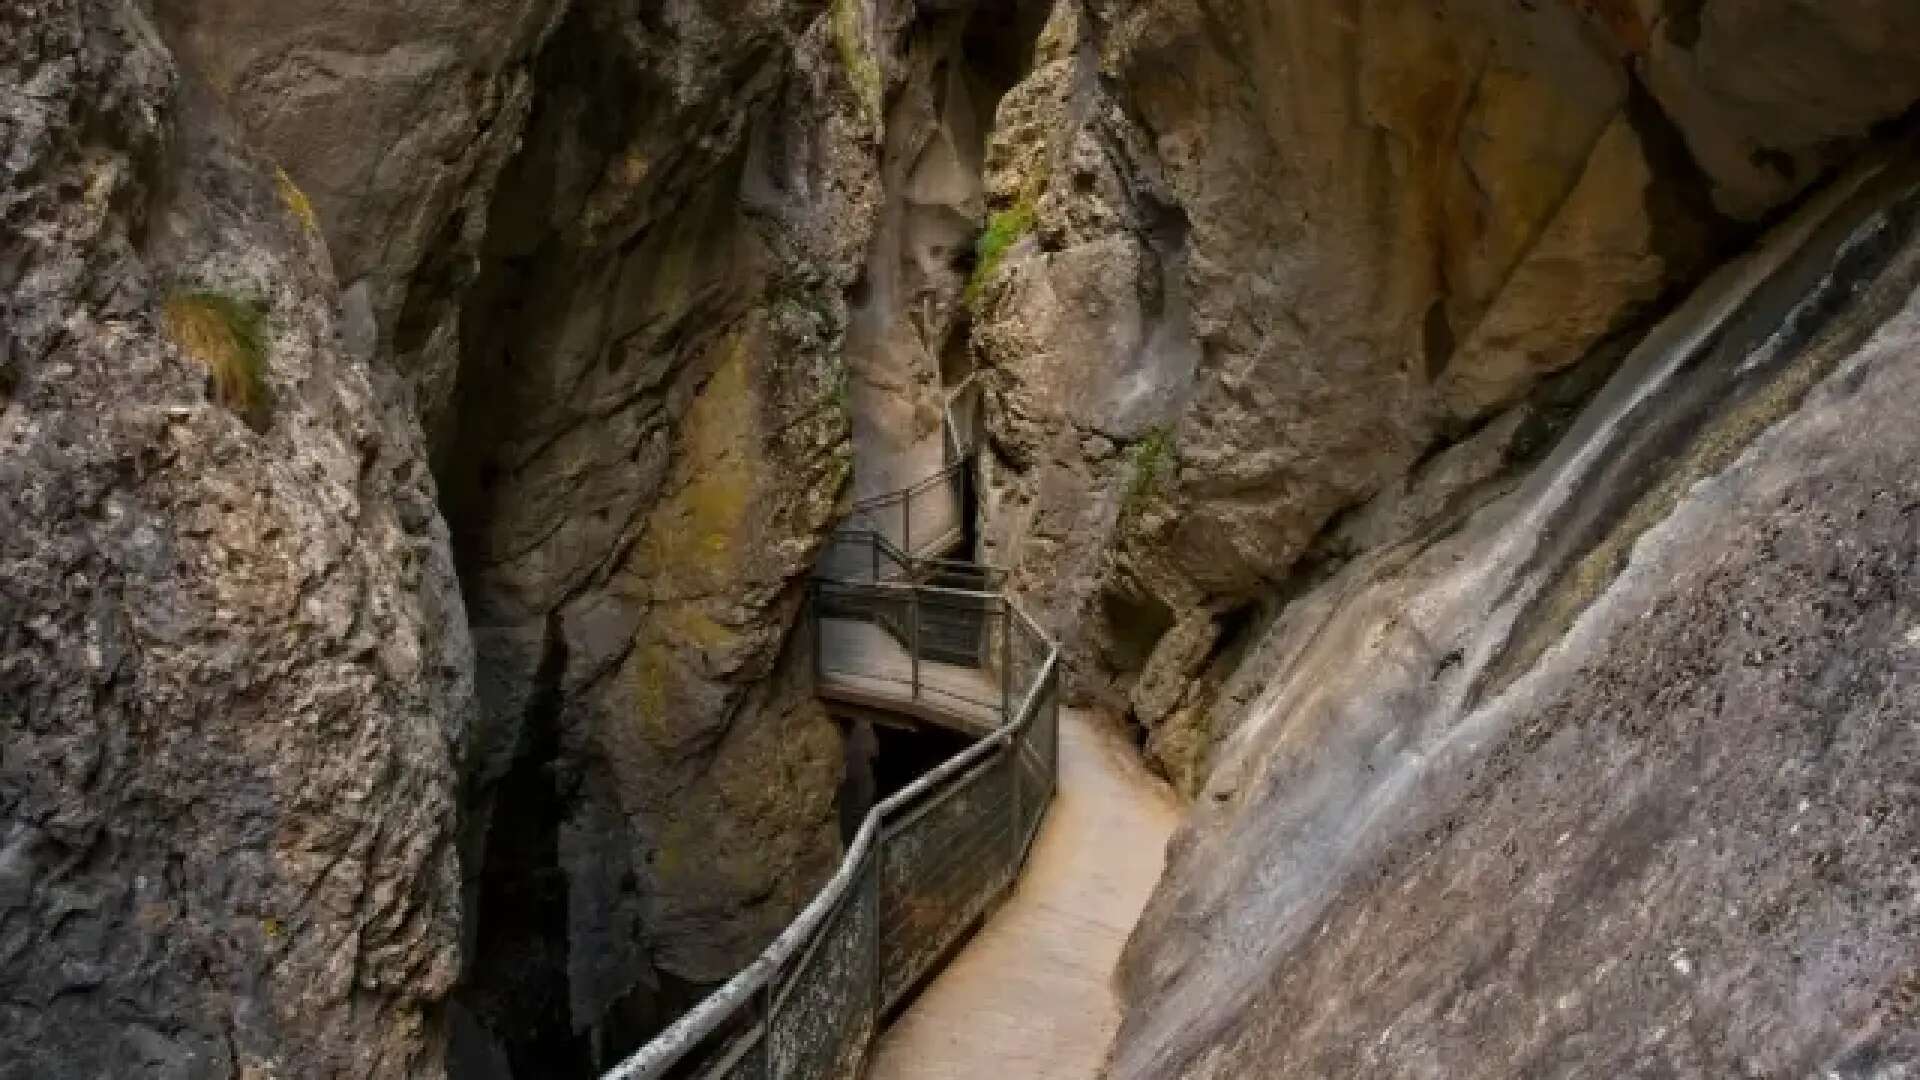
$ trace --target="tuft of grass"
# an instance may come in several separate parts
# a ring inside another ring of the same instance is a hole
[[[976,264],[965,291],[965,302],[969,308],[976,308],[1012,247],[1035,228],[1037,217],[1035,201],[1024,199],[1012,208],[993,214],[976,244]]]
[[[284,170],[276,168],[276,189],[284,206],[308,234],[317,234],[319,230],[317,215],[308,197]]]
[[[884,79],[878,62],[869,46],[865,25],[864,0],[834,0],[831,16],[832,36],[843,67],[864,115],[870,123],[879,124],[884,102]]]
[[[838,363],[833,375],[832,392],[837,406],[846,414],[850,421],[854,412],[853,389],[853,377],[851,365],[842,357]]]
[[[1168,428],[1160,427],[1153,430],[1129,449],[1132,470],[1123,504],[1123,515],[1133,517],[1142,511],[1173,462],[1172,436]]]
[[[268,348],[267,314],[258,302],[213,291],[185,291],[172,294],[164,304],[163,315],[166,328],[178,347],[207,368],[215,400],[251,421],[260,418],[271,402],[265,377]]]

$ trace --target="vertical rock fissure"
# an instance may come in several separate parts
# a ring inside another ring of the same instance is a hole
[[[939,390],[967,368],[958,301],[984,214],[981,159],[998,99],[1022,77],[1045,4],[997,0],[921,13],[914,21],[836,18],[801,0],[775,0],[750,12],[671,1],[645,12],[573,5],[534,62],[526,134],[493,195],[478,265],[433,268],[469,279],[455,404],[436,459],[473,629],[480,694],[465,799],[469,952],[451,1023],[458,1080],[586,1075],[632,1049],[745,962],[795,913],[834,864],[838,823],[951,749],[886,731],[869,747],[849,744],[808,693],[801,652],[787,647],[796,590],[847,477],[845,433],[905,405],[904,443],[878,453],[898,487],[940,466]],[[897,372],[863,361],[911,336]],[[953,508],[970,536],[974,507]]]
[[[492,1037],[492,1046],[462,1043],[457,1027],[449,1065],[456,1076],[545,1076],[566,1080],[596,1075],[590,1044],[574,1027],[569,1006],[568,961],[568,881],[560,860],[560,830],[568,811],[560,773],[561,678],[567,662],[565,642],[557,625],[549,625],[546,648],[523,719],[517,751],[503,778],[481,797],[489,818],[483,857],[466,871],[479,879],[467,917],[473,925],[468,966],[455,999]]]

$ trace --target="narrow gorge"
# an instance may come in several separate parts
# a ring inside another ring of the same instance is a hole
[[[859,862],[863,820],[1005,723],[1069,706],[1061,798],[1142,799],[1137,815],[1025,802],[1010,902],[941,956],[976,982],[1079,941],[1035,913],[1070,858],[1082,893],[1158,885],[1089,978],[1001,1009],[1039,1013],[982,1035],[874,1003],[904,1038],[873,1055],[873,1080],[958,1075],[1200,1080],[1281,1077],[1920,1077],[1920,9],[1900,0],[629,0],[0,0],[0,1080],[602,1077],[738,976]],[[905,646],[916,709],[926,665],[977,663],[999,718],[974,732],[826,692],[825,587],[854,541],[858,574],[899,559],[914,606],[865,616]],[[1163,864],[1111,821],[1162,820],[1160,794],[1087,771],[1089,761],[1163,779],[1180,816]],[[1060,695],[1013,643],[1025,617],[1057,647]],[[1102,1063],[977,1039],[1042,1038],[1097,1038]],[[784,1071],[771,1048],[752,1076],[864,1075],[866,1048],[827,1072]],[[922,592],[996,624],[923,622]],[[924,978],[924,1005],[987,1008]],[[911,1059],[949,1043],[977,1054],[965,1067]]]

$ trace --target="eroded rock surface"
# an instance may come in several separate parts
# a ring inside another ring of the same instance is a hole
[[[509,1044],[517,1068],[548,1060],[581,1071],[610,1063],[751,957],[798,909],[836,862],[839,737],[807,689],[805,652],[788,645],[808,569],[849,476],[837,346],[872,203],[875,129],[817,3],[576,5],[552,34],[533,74],[539,88],[523,148],[503,174],[487,228],[482,271],[463,314],[464,353],[442,478],[480,656],[481,718],[471,776],[469,842],[480,892],[471,1006]]]
[[[1130,1012],[1114,1056],[1114,1077],[1257,1077],[1304,1074],[1527,1076],[1577,1074],[1905,1076],[1920,1065],[1914,852],[1920,851],[1916,560],[1920,560],[1911,404],[1920,385],[1920,170],[1906,162],[1841,183],[1747,257],[1719,272],[1641,345],[1546,460],[1509,494],[1484,507],[1434,502],[1424,524],[1399,532],[1290,604],[1253,646],[1222,697],[1223,745],[1122,969]]]
[[[443,437],[460,358],[459,319],[462,298],[478,273],[477,259],[500,170],[518,145],[534,95],[531,60],[567,4],[565,0],[405,0],[355,0],[324,5],[251,3],[246,0],[158,0],[155,20],[187,69],[229,110],[248,140],[296,184],[312,221],[324,233],[343,292],[346,345],[366,361],[388,360],[403,373],[431,437]]]
[[[181,74],[139,5],[79,0],[33,0],[0,11],[0,412],[0,1022],[0,1074],[23,1077],[438,1076],[442,1050],[433,1008],[458,975],[457,765],[472,690],[466,626],[416,419],[390,402],[405,396],[341,347],[327,250],[270,162],[255,155],[202,84]]]
[[[990,206],[1033,208],[1033,225],[985,290],[974,344],[998,386],[992,532],[1020,582],[1066,637],[1082,691],[1133,713],[1169,773],[1204,774],[1211,698],[1252,629],[1343,553],[1327,547],[1336,518],[1403,484],[1416,466],[1505,416],[1560,411],[1763,216],[1790,202],[1920,99],[1908,57],[1917,39],[1905,5],[1870,2],[1838,9],[1743,4],[1271,3],[1264,0],[1103,0],[1058,6],[1048,53],[1003,109],[990,160]],[[1176,669],[1188,689],[1133,701],[1135,683]],[[1193,633],[1169,632],[1210,618],[1216,655],[1192,655]],[[1756,48],[1776,62],[1747,63]]]
[[[1014,75],[983,76],[965,60],[972,7],[766,1],[745,6],[707,2],[576,6],[550,35],[533,73],[537,91],[523,150],[504,171],[460,335],[466,346],[442,476],[475,629],[483,713],[472,779],[470,851],[479,865],[479,966],[466,999],[484,1026],[505,1033],[522,1070],[557,1056],[583,1069],[611,1063],[753,957],[810,898],[838,861],[839,734],[812,695],[808,648],[793,636],[811,566],[853,482],[890,488],[918,478],[916,448],[940,462],[938,329],[923,326],[907,352],[888,352],[873,335],[962,287],[950,263],[978,211],[979,99]],[[530,1038],[517,1017],[540,1017]]]

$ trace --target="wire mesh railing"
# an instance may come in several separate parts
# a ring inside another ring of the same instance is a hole
[[[977,381],[970,376],[948,396],[944,409],[944,463],[940,469],[915,484],[855,503],[847,524],[850,529],[877,533],[900,551],[915,557],[948,553],[965,540],[968,487],[972,480],[972,460],[981,435],[981,394]]]
[[[945,716],[960,728],[987,732],[965,750],[875,807],[865,818],[834,877],[764,953],[700,1005],[612,1071],[602,1080],[856,1080],[887,1015],[905,1001],[1018,878],[1057,787],[1061,660],[1052,640],[1004,592],[1005,574],[976,564],[915,556],[906,520],[899,543],[883,529],[864,528],[834,536],[811,586],[809,617],[817,681],[825,695],[858,690],[867,704]],[[976,393],[956,412],[959,393],[949,403],[949,444],[962,459],[947,467],[962,477],[978,423]],[[908,496],[893,503],[905,515],[914,502]]]
[[[1059,678],[1058,654],[1049,642],[1031,677],[993,705],[997,715],[1010,718],[961,753],[869,812],[836,875],[763,955],[693,1011],[604,1077],[614,1080],[851,1080],[859,1076],[886,1015],[902,1003],[1017,879],[1057,786]],[[1031,622],[1004,598],[992,597],[1010,656],[1026,650]],[[922,683],[923,700],[940,700],[942,689]],[[885,589],[892,593],[921,590],[906,586]]]

